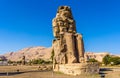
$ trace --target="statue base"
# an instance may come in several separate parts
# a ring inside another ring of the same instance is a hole
[[[70,75],[75,75],[73,76],[84,74],[98,74],[99,72],[99,64],[97,63],[75,63],[71,64],[56,64],[53,69],[53,71],[58,72],[59,72]]]

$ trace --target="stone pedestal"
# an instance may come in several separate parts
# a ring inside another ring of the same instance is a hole
[[[58,65],[57,63],[56,68],[54,71],[59,72],[61,72],[65,74],[72,75],[77,76],[75,75],[88,74],[93,74],[97,73],[95,74],[99,73],[99,67],[98,63],[76,63],[72,64],[62,64]]]

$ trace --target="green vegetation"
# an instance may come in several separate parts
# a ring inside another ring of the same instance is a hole
[[[52,62],[51,61],[47,61],[42,59],[32,59],[34,60],[31,60],[28,62],[25,63],[30,65],[33,64],[51,64]],[[13,61],[9,60],[8,63],[9,64],[22,64],[22,61]]]
[[[46,61],[42,59],[36,59],[29,61],[29,64],[51,64],[53,62],[49,61]]]
[[[111,56],[110,55],[106,55],[103,59],[103,63],[106,65],[110,64],[110,60]]]
[[[8,64],[12,64],[17,62],[13,61],[9,60],[8,63]]]
[[[15,63],[20,64],[22,63],[22,61],[18,61]]]
[[[53,63],[54,54],[54,50],[52,50],[50,59],[52,60]]]
[[[9,60],[8,63],[11,64],[16,63],[17,64],[21,64],[23,62],[21,61],[13,61]]]
[[[91,59],[90,58],[88,62],[98,62],[96,59],[92,58]]]
[[[107,55],[103,58],[103,64],[108,65],[119,65],[120,63],[120,57]]]

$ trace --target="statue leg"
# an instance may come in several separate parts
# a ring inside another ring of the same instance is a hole
[[[84,45],[83,41],[82,36],[81,34],[77,34],[76,39],[76,47],[78,51],[79,59],[79,61],[80,63],[80,59],[83,58],[84,58]]]
[[[65,33],[65,37],[67,49],[67,53],[66,54],[68,63],[76,63],[77,61],[77,59],[75,55],[76,54],[75,51],[76,53],[75,48],[75,41],[74,37],[72,33]]]

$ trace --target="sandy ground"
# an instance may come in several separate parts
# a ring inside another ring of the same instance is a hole
[[[93,75],[87,75],[75,76],[71,76],[60,73],[55,73],[51,70],[52,71],[44,71],[38,70],[38,67],[40,66],[0,66],[0,78],[101,78],[99,74]],[[104,72],[105,76],[105,78],[120,78],[120,70],[116,70],[114,71],[106,71]],[[18,69],[19,71],[17,74]]]

